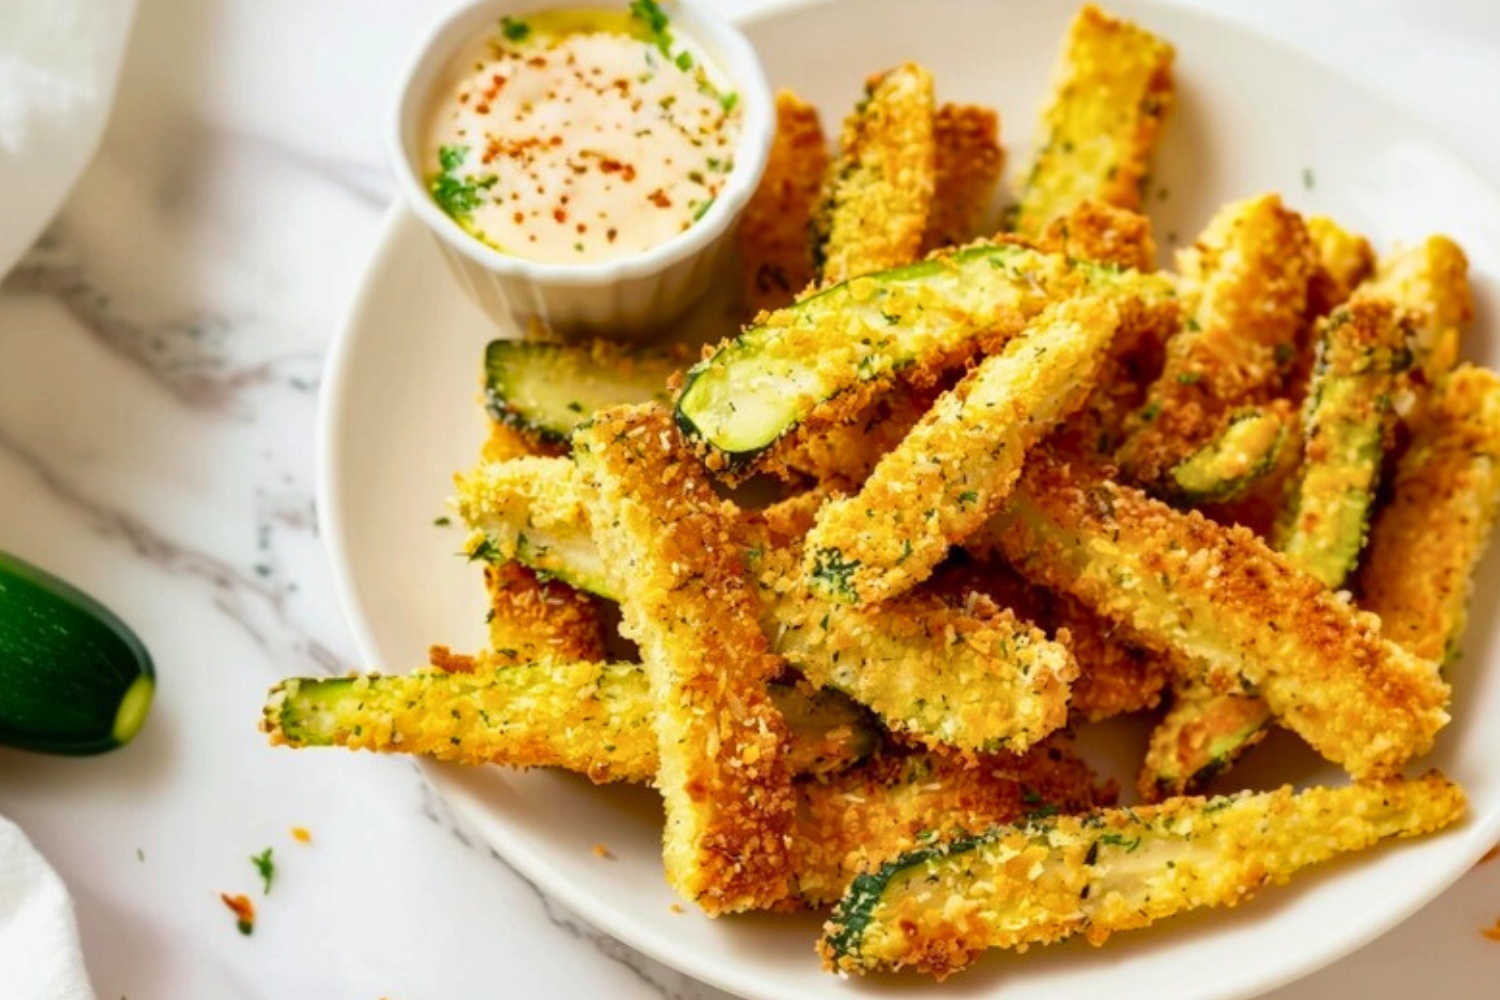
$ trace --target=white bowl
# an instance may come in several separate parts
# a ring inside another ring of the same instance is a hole
[[[486,427],[474,394],[490,322],[458,291],[420,222],[401,207],[392,212],[331,357],[323,396],[320,511],[343,603],[367,666],[396,670],[422,664],[431,642],[468,650],[483,644],[485,604],[478,569],[457,557],[463,533],[432,526],[445,509],[452,471],[472,465]],[[1500,351],[1492,326],[1500,264],[1500,204],[1493,192],[1408,115],[1315,62],[1204,15],[1135,0],[1111,0],[1110,6],[1158,31],[1177,45],[1180,101],[1157,160],[1149,204],[1163,251],[1190,240],[1223,201],[1277,188],[1299,209],[1329,214],[1384,246],[1439,230],[1460,240],[1470,255],[1482,319],[1465,344],[1464,355],[1495,367]],[[1322,868],[1235,910],[1198,913],[1117,938],[1097,951],[1078,941],[1017,956],[997,953],[942,985],[907,976],[898,989],[908,998],[1231,1000],[1255,995],[1315,970],[1389,930],[1455,881],[1500,835],[1500,616],[1500,559],[1492,554],[1481,571],[1464,658],[1450,671],[1455,684],[1454,719],[1428,760],[1468,788],[1472,814],[1464,824],[1431,838],[1391,844]],[[459,813],[507,860],[565,905],[629,945],[718,987],[761,1000],[841,1000],[891,989],[891,980],[844,981],[820,971],[812,949],[819,923],[813,916],[707,919],[676,899],[661,876],[659,805],[645,788],[597,788],[566,774],[432,766],[426,772]],[[995,104],[1003,114],[1012,174],[1024,170],[1032,122],[1052,76],[1057,46],[1074,6],[1046,0],[1006,2],[845,0],[783,6],[744,25],[775,83],[790,85],[819,106],[830,130],[858,97],[868,72],[911,57],[933,67],[942,98]],[[1231,784],[1344,782],[1345,778],[1280,732],[1228,776]],[[1085,752],[1129,785],[1142,749],[1142,727],[1123,723],[1085,730]],[[715,302],[704,302],[684,323],[688,330],[722,333]],[[591,848],[602,841],[616,858],[600,859]],[[495,917],[503,928],[505,900],[495,900]],[[412,337],[419,330],[442,330],[443,337]]]
[[[775,127],[774,99],[756,52],[737,29],[698,0],[662,0],[675,32],[691,38],[731,83],[743,109],[739,142],[729,176],[709,211],[681,234],[644,252],[606,261],[575,264],[541,263],[502,253],[472,237],[435,203],[429,192],[421,160],[423,130],[438,88],[450,83],[454,56],[504,16],[525,16],[549,9],[626,8],[626,0],[481,0],[458,7],[435,24],[417,46],[397,84],[388,137],[388,156],[407,205],[435,236],[458,284],[498,326],[526,329],[533,318],[556,333],[632,337],[659,330],[693,305],[710,285],[729,244],[732,230],[762,175]]]

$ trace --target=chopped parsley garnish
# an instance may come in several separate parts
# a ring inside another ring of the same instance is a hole
[[[688,71],[693,67],[694,63],[692,56],[686,51],[682,51],[677,54],[674,61],[678,68],[684,71]]]
[[[693,213],[693,222],[701,220],[715,202],[715,198],[710,198],[698,204]]]
[[[505,16],[500,19],[501,31],[506,40],[513,42],[522,42],[531,34],[531,26],[525,20]]]
[[[433,524],[436,526],[447,526],[451,524],[451,519],[447,516],[440,516],[434,519]]]
[[[497,563],[503,561],[500,551],[492,539],[484,538],[472,547],[466,554],[470,562],[484,561]]]
[[[1305,167],[1302,172],[1302,176],[1304,188],[1308,190],[1314,189],[1315,185],[1315,179],[1313,171],[1310,167]]]
[[[481,204],[481,192],[497,183],[498,177],[492,176],[480,180],[464,179],[456,175],[469,151],[465,146],[442,146],[439,151],[439,163],[442,171],[431,181],[430,190],[435,200],[446,213],[457,220],[462,220]]]
[[[739,99],[737,93],[733,91],[728,91],[720,96],[720,103],[726,113],[732,112],[737,105]]]
[[[263,882],[263,893],[268,896],[276,873],[275,865],[272,856],[273,851],[272,847],[268,847],[258,855],[252,855],[250,859],[257,871]]]
[[[669,28],[670,19],[655,0],[631,0],[629,11],[631,18],[639,22],[644,28],[657,48],[664,56],[671,57],[670,49],[672,38]]]
[[[856,600],[858,596],[852,585],[851,578],[853,574],[861,565],[858,560],[846,560],[840,549],[819,550],[816,557],[812,575],[816,579],[821,580],[837,593],[850,600]]]

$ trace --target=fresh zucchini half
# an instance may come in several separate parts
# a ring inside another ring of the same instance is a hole
[[[496,663],[483,657],[474,673],[425,672],[402,676],[370,675],[337,679],[294,678],[283,681],[270,692],[261,727],[275,744],[296,748],[325,746],[419,755],[465,764],[493,763],[518,767],[551,766],[579,772],[596,782],[619,781],[649,783],[655,779],[658,762],[653,703],[644,671],[635,663]],[[785,718],[791,738],[787,763],[795,774],[825,777],[842,771],[872,755],[883,739],[870,713],[833,691],[810,693],[795,683],[772,683],[767,690]]]
[[[1179,692],[1166,714],[1153,730],[1137,787],[1145,801],[1156,802],[1173,796],[1197,793],[1214,777],[1222,772],[1266,735],[1273,716],[1263,699],[1250,694],[1216,693],[1190,688]]]
[[[1239,904],[1267,883],[1278,884],[1305,868],[1392,837],[1411,837],[1433,832],[1456,822],[1467,808],[1462,790],[1435,771],[1424,776],[1294,792],[1290,785],[1271,792],[1212,798],[1178,798],[1164,804],[1019,823],[911,851],[856,879],[834,912],[819,947],[828,968],[855,973],[911,968],[942,978],[965,967],[990,947],[1020,950],[1081,934],[1096,946],[1116,932],[1140,928],[1191,909]]]
[[[0,744],[40,752],[71,755],[98,754],[129,742],[144,723],[154,694],[155,676],[151,658],[134,632],[109,610],[73,586],[17,558],[0,553]]]
[[[667,380],[680,365],[668,355],[600,339],[578,344],[495,339],[485,351],[485,400],[487,412],[496,420],[516,427],[549,444],[566,444],[574,427],[597,411],[619,404],[669,400]]]
[[[1231,414],[1220,434],[1171,468],[1168,478],[1170,499],[1188,505],[1225,502],[1238,498],[1255,482],[1274,468],[1289,435],[1287,414],[1276,407],[1249,407]]]
[[[1298,565],[1332,589],[1340,587],[1356,565],[1363,549],[1385,452],[1395,417],[1391,401],[1397,378],[1411,363],[1408,323],[1387,301],[1357,297],[1319,322],[1317,357],[1303,416],[1303,462],[1290,492],[1286,516],[1278,527],[1275,545]]]
[[[1378,620],[1359,611],[1246,529],[1226,527],[1193,512],[1182,512],[1081,466],[1065,464],[1040,452],[1029,461],[1003,513],[987,526],[988,540],[1031,582],[1068,593],[1150,650],[1168,654],[1185,675],[1219,691],[1245,690],[1263,695],[1281,723],[1356,777],[1384,777],[1428,750],[1447,721],[1450,690],[1433,663],[1417,658],[1381,634]]]
[[[1151,299],[1172,297],[1172,285],[1166,278],[1071,260],[1011,243],[979,244],[922,262],[845,281],[765,316],[689,370],[676,407],[676,422],[687,440],[705,450],[710,465],[723,471],[743,468],[780,438],[817,416],[832,423],[836,418],[835,399],[857,408],[874,391],[902,372],[936,370],[971,356],[981,345],[998,349],[1053,301],[1085,292],[1114,290]]]

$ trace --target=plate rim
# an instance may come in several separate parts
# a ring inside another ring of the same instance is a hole
[[[420,239],[420,221],[398,197],[385,210],[366,259],[331,341],[325,359],[315,427],[317,524],[331,570],[336,601],[363,662],[376,663],[377,644],[356,593],[340,511],[344,505],[344,491],[335,474],[341,447],[336,429],[348,388],[348,369],[357,330],[365,324],[374,273],[400,243],[407,226]],[[733,966],[674,945],[668,938],[608,907],[601,907],[591,894],[531,852],[522,839],[494,835],[476,817],[470,794],[453,780],[453,766],[421,758],[415,760],[426,780],[482,837],[516,873],[595,928],[660,963],[705,984],[751,1000],[788,1000],[789,993],[774,991]],[[1371,918],[1343,922],[1319,948],[1284,964],[1267,965],[1268,973],[1201,996],[1202,1000],[1250,1000],[1312,975],[1379,939],[1411,918],[1454,885],[1500,838],[1500,808],[1488,816],[1469,816],[1446,834],[1460,841],[1442,872],[1389,910],[1367,910]],[[1257,28],[1223,17],[1218,10],[1145,0],[1150,5],[1217,24],[1323,68],[1382,106],[1390,102],[1359,80]],[[747,27],[801,10],[834,5],[849,0],[767,0],[753,10],[728,16],[736,26]],[[1495,188],[1493,178],[1456,151],[1421,113],[1407,109],[1405,115],[1430,129],[1429,141]],[[1468,851],[1457,849],[1467,840]]]

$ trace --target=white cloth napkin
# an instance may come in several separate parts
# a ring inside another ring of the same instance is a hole
[[[0,0],[0,276],[4,275],[37,238],[63,202],[97,147],[113,100],[119,69],[135,8],[135,0]]]
[[[0,278],[7,272],[36,239],[60,207],[94,153],[107,120],[134,11],[136,0],[0,0]],[[60,879],[16,826],[0,817],[0,996],[8,1000],[96,1000],[83,963],[72,902]]]
[[[84,966],[71,899],[61,881],[14,824],[0,818],[0,995],[13,1000],[96,1000]]]

